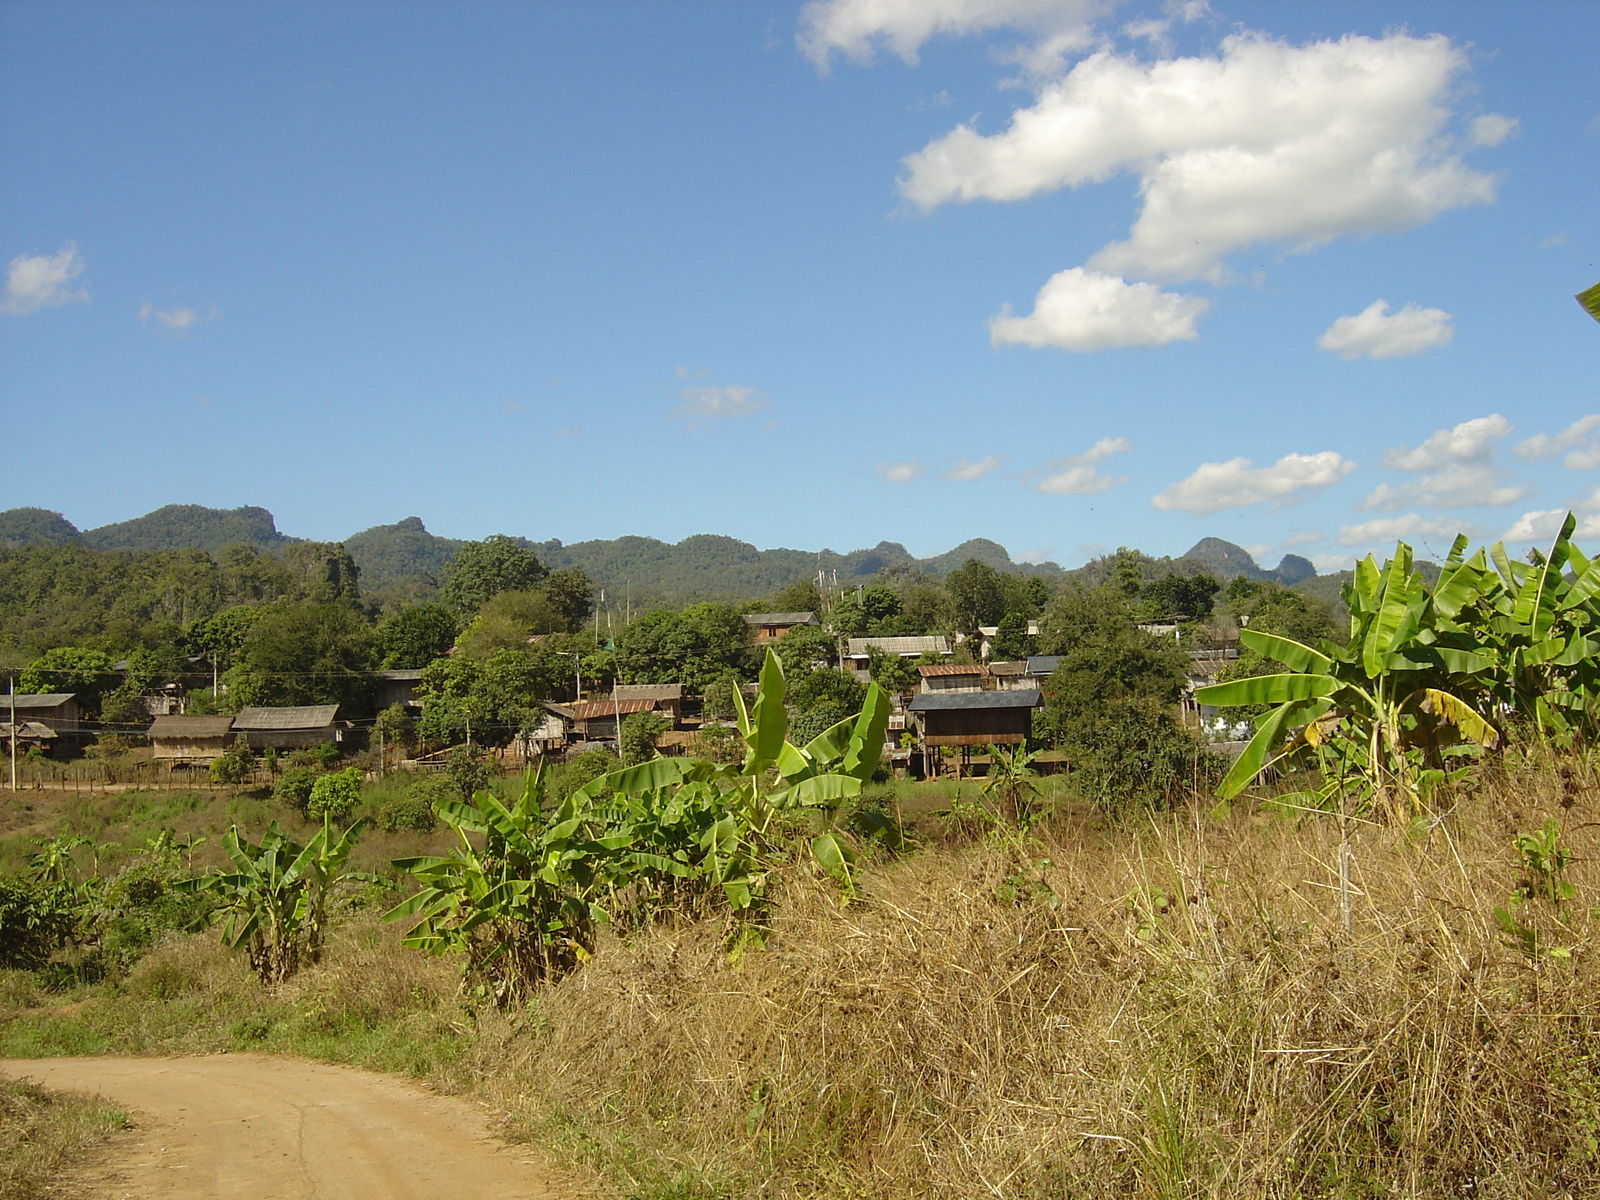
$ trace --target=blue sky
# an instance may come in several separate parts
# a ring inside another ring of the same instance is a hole
[[[331,539],[415,513],[439,534],[580,538],[717,532],[768,546],[845,549],[893,539],[924,555],[979,535],[1069,565],[1122,543],[1173,555],[1207,534],[1333,567],[1399,536],[1442,551],[1453,529],[1532,542],[1571,506],[1600,545],[1600,330],[1571,299],[1600,276],[1600,4],[1115,4],[1105,0],[837,0],[814,3],[590,3],[564,4],[7,4],[0,8],[0,261],[9,265],[0,323],[0,386],[8,416],[0,506],[43,505],[87,528],[176,502],[266,505],[287,533]]]

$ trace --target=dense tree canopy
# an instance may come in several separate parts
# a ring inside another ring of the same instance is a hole
[[[742,614],[728,604],[702,603],[688,606],[679,613],[649,612],[629,625],[616,639],[618,677],[626,683],[678,682],[694,692],[730,671],[747,676],[753,672],[755,661],[750,632]]]
[[[535,554],[518,539],[497,533],[479,542],[469,542],[462,546],[445,572],[440,595],[445,603],[462,612],[475,612],[496,595],[505,591],[532,589],[546,576],[546,569]]]
[[[238,663],[227,675],[229,700],[237,707],[252,705],[303,705],[321,703],[357,704],[368,690],[366,673],[374,665],[370,631],[356,611],[341,603],[278,605],[265,609],[251,627],[238,656]]]
[[[415,669],[423,667],[449,650],[461,629],[456,613],[442,604],[422,603],[403,608],[380,621],[375,631],[375,642],[380,666],[387,669]]]

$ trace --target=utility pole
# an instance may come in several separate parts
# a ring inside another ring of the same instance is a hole
[[[10,703],[10,787],[14,793],[17,789],[17,735],[15,693],[15,675],[8,675],[8,692]]]

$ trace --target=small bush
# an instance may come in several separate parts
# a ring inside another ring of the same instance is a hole
[[[319,774],[315,769],[305,766],[293,766],[286,769],[274,785],[273,795],[276,800],[302,813],[306,812]]]
[[[323,743],[318,746],[294,750],[287,757],[291,766],[311,767],[328,770],[337,764],[340,757],[338,748],[331,743]]]
[[[241,743],[227,750],[210,764],[209,771],[212,781],[222,784],[240,784],[247,780],[256,767],[256,757],[246,744]]]
[[[354,767],[339,771],[327,773],[317,778],[313,786],[306,809],[308,815],[319,819],[325,816],[337,820],[342,819],[354,811],[360,801],[362,773]]]
[[[387,803],[379,810],[376,823],[381,830],[388,833],[411,832],[428,832],[434,829],[437,823],[433,803],[438,794],[438,789],[423,790],[420,786]],[[454,791],[446,782],[444,794],[453,797]]]
[[[475,747],[464,745],[451,750],[445,774],[455,788],[460,799],[467,801],[479,791],[487,787],[490,779],[490,770],[484,762],[481,754]]]

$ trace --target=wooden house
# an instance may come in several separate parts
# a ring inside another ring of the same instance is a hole
[[[1007,662],[992,662],[988,664],[988,672],[997,690],[1024,690],[1038,687],[1038,680],[1028,673],[1026,659]]]
[[[953,654],[949,642],[944,636],[900,636],[896,637],[872,637],[852,638],[848,640],[846,656],[849,666],[864,672],[869,666],[869,649],[898,655],[904,658],[914,658],[929,654],[947,657]]]
[[[395,704],[400,704],[414,716],[420,712],[422,705],[416,694],[422,673],[420,669],[386,669],[371,672],[375,683],[374,702],[376,710],[381,711]]]
[[[1062,656],[1056,655],[1034,655],[1027,659],[1026,673],[1036,680],[1042,680],[1052,674],[1057,668]]]
[[[147,732],[151,747],[151,759],[179,762],[208,763],[216,759],[234,743],[233,718],[228,716],[162,715],[155,718]]]
[[[47,694],[21,694],[0,696],[0,716],[9,722],[14,714],[18,722],[30,721],[45,725],[59,735],[74,735],[82,732],[82,716],[76,695],[71,693],[51,693]]]
[[[658,711],[670,716],[675,724],[681,721],[684,708],[684,689],[681,683],[662,684],[614,684],[612,698],[618,701],[648,700],[652,702]],[[602,704],[608,702],[602,698],[594,702]]]
[[[14,724],[8,720],[0,722],[0,750],[8,754],[13,741],[18,750],[37,748],[47,753],[55,746],[58,736],[54,730],[41,722],[20,720]]]
[[[325,705],[286,707],[253,707],[242,709],[233,722],[233,732],[244,735],[250,748],[257,751],[266,748],[285,749],[306,748],[342,740],[343,726],[337,721],[338,705]]]
[[[914,696],[907,707],[920,720],[923,744],[930,746],[950,746],[1017,745],[1025,743],[1031,732],[1031,714],[1043,701],[1038,690],[1026,690],[940,693],[927,691]]]
[[[571,712],[571,721],[576,740],[586,741],[611,740],[617,737],[619,720],[640,712],[661,712],[656,701],[649,699],[606,699],[563,706]]]
[[[756,643],[760,645],[778,640],[793,628],[800,626],[816,626],[820,623],[814,611],[785,613],[754,613],[743,616],[746,623],[753,631]]]
[[[948,664],[924,664],[917,668],[920,679],[920,691],[925,693],[976,692],[984,690],[988,674],[983,664]]]

